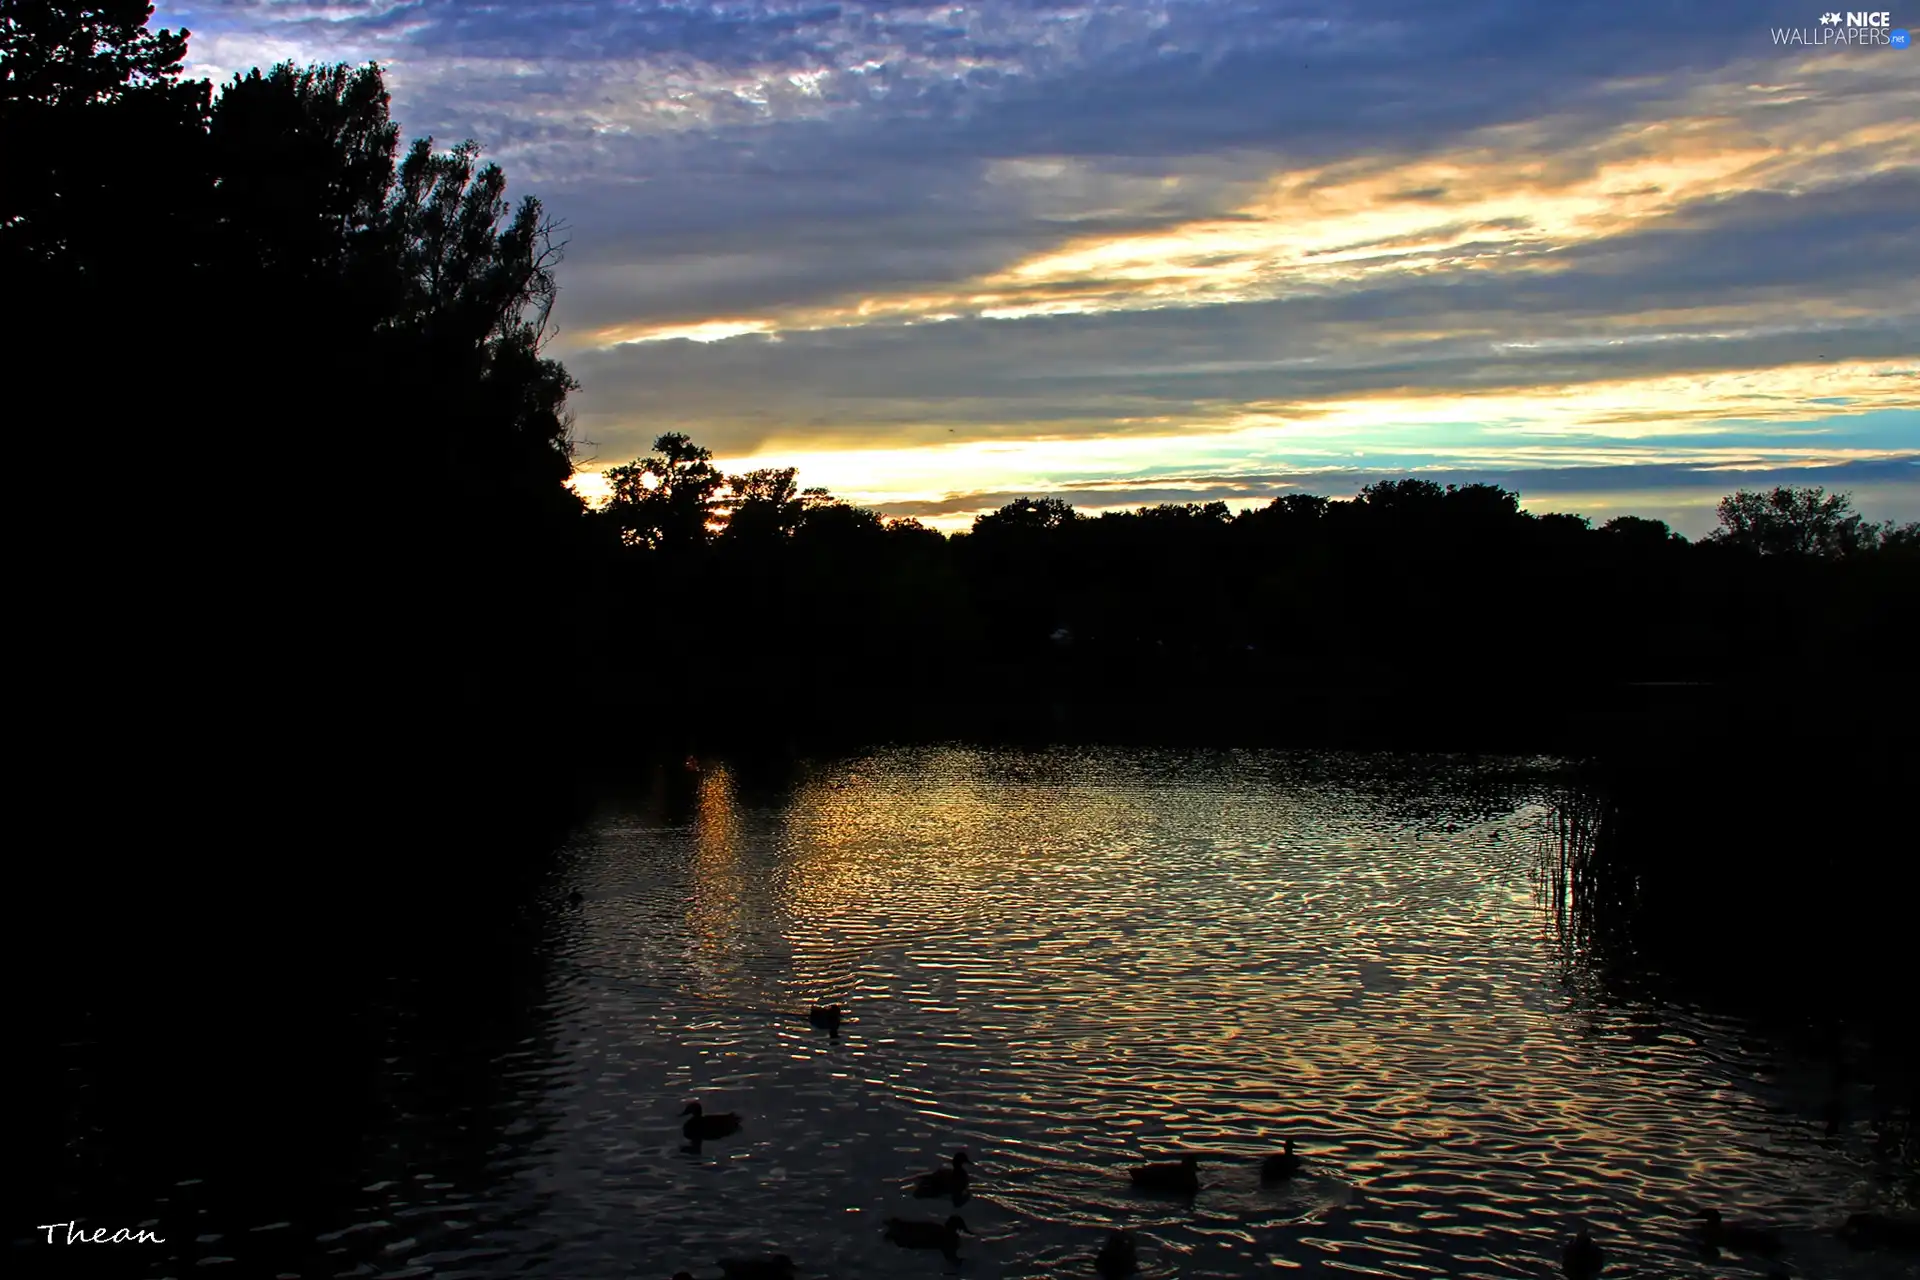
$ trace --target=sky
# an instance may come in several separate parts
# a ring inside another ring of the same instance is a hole
[[[685,432],[732,470],[785,464],[849,500],[950,529],[1017,496],[1062,496],[1084,511],[1223,498],[1238,509],[1300,490],[1344,496],[1381,477],[1503,483],[1532,510],[1661,517],[1693,537],[1712,529],[1717,498],[1738,488],[1809,483],[1849,492],[1872,519],[1920,520],[1920,56],[1891,31],[1920,27],[1920,9],[1829,24],[1800,0],[1349,0],[1158,0],[688,4],[442,0],[189,0],[160,6],[152,25],[191,28],[189,72],[217,80],[274,61],[382,63],[405,137],[471,138],[568,227],[553,353],[576,375],[583,494],[666,431]]]

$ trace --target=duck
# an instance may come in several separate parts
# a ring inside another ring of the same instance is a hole
[[[1113,1230],[1108,1236],[1095,1258],[1095,1270],[1106,1280],[1115,1280],[1132,1275],[1138,1271],[1136,1242],[1131,1232],[1124,1230]]]
[[[884,1237],[905,1248],[939,1249],[950,1261],[957,1258],[960,1233],[973,1234],[959,1215],[951,1215],[944,1222],[895,1218],[887,1219]]]
[[[1285,1141],[1283,1152],[1266,1157],[1262,1164],[1261,1175],[1263,1181],[1274,1181],[1289,1178],[1300,1170],[1302,1162],[1300,1158],[1294,1151],[1294,1140],[1290,1138]]]
[[[1699,1211],[1694,1217],[1703,1220],[1699,1230],[1700,1237],[1709,1248],[1720,1248],[1771,1255],[1781,1252],[1785,1248],[1782,1240],[1775,1232],[1759,1226],[1724,1221],[1718,1209],[1708,1208]]]
[[[681,1114],[688,1117],[682,1132],[691,1141],[697,1142],[703,1139],[720,1137],[738,1132],[741,1126],[740,1117],[734,1113],[705,1115],[700,1101],[689,1102]]]
[[[571,892],[568,899],[569,905],[576,908],[581,906],[584,902],[584,896],[582,892],[576,889]]]
[[[831,1030],[835,1030],[841,1025],[842,1009],[839,1005],[813,1006],[808,1014],[809,1022],[815,1027]]]
[[[1920,1217],[1909,1215],[1893,1215],[1871,1212],[1858,1212],[1850,1215],[1839,1233],[1852,1243],[1867,1246],[1885,1246],[1903,1249],[1920,1249]]]
[[[1577,1233],[1564,1244],[1562,1254],[1562,1272],[1571,1280],[1591,1280],[1598,1276],[1604,1264],[1604,1254],[1592,1237],[1589,1228],[1582,1226]]]
[[[914,1182],[913,1196],[921,1199],[950,1196],[957,1202],[966,1197],[970,1176],[967,1166],[973,1162],[964,1148],[953,1153],[951,1165],[917,1176]]]
[[[691,1273],[683,1270],[675,1273],[671,1280],[695,1280]]]
[[[1134,1186],[1147,1189],[1181,1191],[1190,1194],[1198,1190],[1197,1157],[1188,1153],[1179,1162],[1150,1164],[1130,1169],[1130,1177]]]
[[[786,1254],[775,1254],[764,1258],[731,1258],[718,1260],[723,1274],[729,1280],[789,1280],[795,1268],[794,1262]]]

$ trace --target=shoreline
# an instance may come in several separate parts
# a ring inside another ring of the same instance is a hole
[[[1718,771],[1720,767],[1803,768],[1822,776],[1838,769],[1881,773],[1902,761],[1920,762],[1920,739],[1902,725],[1915,723],[1912,695],[1888,697],[1886,690],[1860,689],[1813,709],[1805,690],[1783,682],[1648,681],[1599,686],[1357,684],[1283,688],[1165,687],[1154,705],[1144,707],[1082,688],[1030,686],[992,695],[964,691],[928,697],[919,688],[794,696],[775,724],[720,716],[703,725],[690,711],[655,701],[646,710],[609,695],[594,723],[574,738],[576,752],[615,758],[632,751],[777,752],[793,753],[958,741],[979,745],[1261,748],[1405,754],[1550,755],[1633,771]],[[1820,720],[1818,740],[1810,739],[1799,722],[1811,715]]]

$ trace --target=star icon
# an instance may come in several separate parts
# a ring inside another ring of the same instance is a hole
[[[1830,12],[1822,14],[1821,21],[1822,25],[1836,25],[1840,23],[1841,17],[1838,13]]]

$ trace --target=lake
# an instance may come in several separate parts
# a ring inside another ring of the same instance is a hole
[[[1920,1259],[1849,1249],[1828,1233],[1848,1212],[1914,1196],[1913,1070],[1840,1025],[1805,1031],[1621,987],[1583,959],[1538,873],[1564,783],[1551,760],[1224,752],[914,748],[819,760],[767,773],[695,760],[629,773],[564,849],[488,962],[383,976],[353,1016],[355,1052],[332,1047],[323,1073],[295,1046],[230,1069],[289,1073],[303,1096],[144,1128],[124,1118],[164,1100],[87,1104],[89,1082],[138,1069],[84,1036],[67,1046],[73,1120],[62,1202],[88,1226],[153,1226],[169,1243],[110,1247],[123,1274],[607,1279],[717,1273],[716,1258],[781,1250],[805,1277],[1084,1275],[1111,1226],[1137,1231],[1144,1277],[1558,1275],[1559,1242],[1583,1219],[1610,1253],[1608,1275],[1764,1276],[1759,1259],[1704,1257],[1684,1232],[1695,1205],[1768,1220],[1786,1236],[1793,1276],[1920,1277]],[[976,1161],[959,1265],[885,1241],[884,1219],[955,1211],[900,1188],[959,1147]],[[1185,1150],[1200,1154],[1201,1189],[1190,1203],[1133,1191],[1127,1166]],[[744,1117],[741,1133],[686,1149],[679,1113],[689,1099]],[[14,1249],[65,1274],[108,1246],[48,1246],[18,1229]],[[1263,1188],[1257,1162],[1291,1136],[1306,1164],[1291,1182]],[[807,1023],[814,1003],[846,1007],[837,1035]]]

